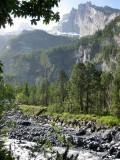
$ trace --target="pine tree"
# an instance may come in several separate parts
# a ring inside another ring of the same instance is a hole
[[[84,82],[86,86],[85,87],[85,91],[86,95],[84,96],[86,96],[85,109],[85,113],[88,114],[89,113],[90,105],[91,107],[90,99],[91,93],[91,89],[93,89],[94,85],[94,77],[95,69],[93,64],[89,63],[86,64],[85,74],[86,78],[85,76],[85,82]]]
[[[36,105],[37,104],[36,99],[36,91],[37,89],[35,85],[33,85],[29,87],[30,93],[29,97],[28,102],[30,105]]]
[[[58,111],[63,112],[64,110],[64,101],[67,94],[66,85],[67,80],[67,76],[64,70],[62,69],[59,74],[58,79],[56,83],[57,84],[56,89],[56,95],[55,95],[57,99],[57,103],[56,106],[57,104],[60,110]]]
[[[76,104],[75,105],[79,106],[79,113],[84,111],[84,102],[83,104],[84,99],[85,83],[85,65],[81,63],[77,63],[74,67],[70,78],[70,94],[69,99],[73,100]]]
[[[86,98],[85,103],[85,112],[86,114],[90,113],[94,113],[96,109],[95,106],[96,108],[96,99],[97,101],[96,97],[97,98],[96,96],[98,91],[99,91],[100,85],[100,78],[101,72],[100,72],[96,70],[94,65],[92,63],[88,62],[86,65],[85,71],[84,75],[85,73],[85,82],[84,80],[85,86],[85,100]]]
[[[120,118],[120,62],[119,60],[118,65],[115,72],[114,77],[113,83],[112,98],[112,105],[111,114],[113,114],[118,117]]]
[[[49,102],[49,84],[48,80],[47,82],[43,80],[39,86],[37,86],[36,98],[38,105],[48,106]]]
[[[27,83],[24,83],[22,86],[22,91],[21,95],[23,98],[23,103],[28,104],[28,99],[30,94],[29,91],[29,87]]]
[[[112,85],[113,77],[111,73],[107,72],[102,72],[101,79],[101,83],[102,87],[101,90],[101,104],[103,111],[102,109],[103,114],[110,114],[110,109],[111,111],[110,105],[111,107],[111,101],[112,89]]]

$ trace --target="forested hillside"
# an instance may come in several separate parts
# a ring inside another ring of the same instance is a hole
[[[21,34],[15,37],[15,38],[10,40],[7,45],[5,49],[9,49],[7,50],[15,53],[28,52],[34,50],[47,49],[53,47],[62,45],[66,45],[72,43],[72,39],[71,39],[67,37],[59,36],[55,36],[47,33],[47,32],[40,30],[36,30],[30,31],[24,30]]]
[[[13,40],[12,39],[12,43],[11,47],[14,52],[10,51],[11,50],[6,51],[1,55],[1,59],[4,65],[4,76],[7,81],[11,81],[15,83],[18,83],[27,82],[31,84],[34,83],[40,83],[44,78],[47,71],[47,76],[49,81],[51,81],[55,80],[58,75],[59,71],[63,68],[69,76],[75,63],[80,62],[84,63],[89,61],[95,64],[96,68],[100,69],[104,71],[109,71],[113,72],[116,67],[116,64],[119,57],[119,49],[120,39],[119,35],[120,27],[120,17],[118,16],[115,20],[111,21],[105,28],[103,31],[100,30],[96,32],[93,36],[87,36],[75,41],[73,44],[65,46],[59,46],[45,50],[34,50],[34,46],[32,50],[33,51],[22,52],[18,53],[16,52],[21,50],[19,48],[15,53],[16,47],[14,51],[15,46],[13,42],[14,40],[16,43],[20,41],[15,40],[18,39],[17,37]],[[41,44],[38,39],[38,43],[37,46]],[[31,41],[32,44],[37,43],[33,41]],[[18,48],[22,46],[21,45],[19,46],[18,44]],[[29,32],[27,32],[27,35],[29,35]],[[22,37],[23,35],[19,36]],[[28,43],[27,40],[26,43]],[[73,38],[72,41],[73,43]]]

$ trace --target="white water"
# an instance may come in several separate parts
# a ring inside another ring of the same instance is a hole
[[[34,142],[22,141],[21,140],[21,144],[18,140],[12,139],[7,139],[6,137],[5,141],[5,145],[9,150],[11,147],[12,154],[15,159],[16,160],[19,156],[19,160],[46,160],[46,158],[44,158],[44,154],[42,153],[35,153],[35,157],[32,158],[30,155],[31,152],[29,148],[31,148],[35,146],[35,143]],[[69,155],[75,155],[79,154],[78,159],[79,160],[102,160],[102,158],[100,158],[100,155],[98,156],[93,153],[95,152],[91,152],[90,154],[90,151],[82,150],[72,150],[72,149],[69,151]],[[61,153],[66,149],[58,147],[54,147],[55,152],[56,151],[60,151],[58,152]],[[47,155],[50,156],[50,155],[51,154]]]

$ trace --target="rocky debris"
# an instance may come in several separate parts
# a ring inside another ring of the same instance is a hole
[[[119,149],[116,154],[115,158],[120,158],[120,149]]]
[[[84,128],[80,128],[80,129],[76,134],[77,136],[81,136],[86,134],[86,130]]]
[[[114,128],[110,129],[109,129],[105,131],[102,135],[102,138],[110,143],[112,140],[115,140],[117,132],[117,127],[116,129]],[[118,135],[119,135],[119,134],[118,133]]]
[[[17,124],[27,126],[31,125],[31,122],[23,120],[19,120],[21,121],[17,121]]]
[[[10,130],[7,136],[11,139],[16,139],[20,141],[25,140],[29,141],[30,142],[37,142],[42,143],[46,140],[51,142],[52,146],[54,146],[65,147],[67,142],[71,142],[73,148],[81,148],[87,150],[91,150],[95,152],[99,152],[103,153],[103,155],[102,159],[111,159],[120,158],[120,128],[118,127],[109,128],[105,125],[95,124],[95,122],[89,121],[70,120],[64,121],[66,120],[61,120],[58,118],[53,118],[49,116],[40,116],[34,117],[24,116],[20,113],[16,111],[15,115],[9,113],[8,115],[9,119],[10,119],[16,122],[16,126],[15,128]],[[54,126],[51,125],[51,122],[56,122],[56,125]],[[60,137],[62,137],[62,140],[59,140]]]

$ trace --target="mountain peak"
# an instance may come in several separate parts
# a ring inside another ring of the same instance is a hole
[[[82,10],[92,6],[92,4],[89,0],[89,2],[79,4],[78,6],[78,10]]]
[[[74,9],[73,7],[69,14],[64,18],[64,20],[62,19],[59,24],[57,28],[57,31],[69,34],[69,33],[73,33],[80,34],[81,38],[83,36],[90,35],[94,34],[97,30],[101,30],[104,29],[105,25],[106,25],[117,16],[119,16],[120,15],[120,11],[119,9],[115,9],[108,6],[106,6],[102,7],[93,5],[89,0],[88,2],[81,4],[78,5],[78,9]]]
[[[92,6],[92,5],[91,1],[87,1],[89,2],[79,4],[79,6],[84,6],[82,5],[88,6]]]

